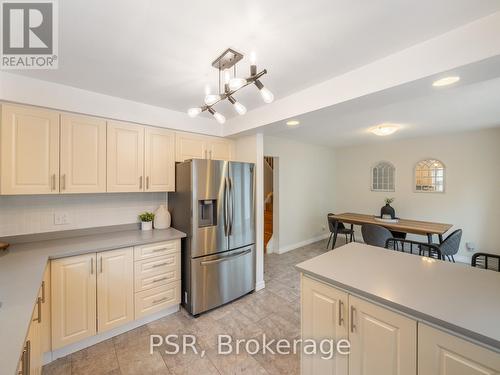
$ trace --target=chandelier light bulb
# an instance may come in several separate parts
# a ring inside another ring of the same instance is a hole
[[[241,78],[235,77],[236,78],[232,78],[229,82],[229,87],[231,91],[234,91],[239,89],[244,86],[247,82],[245,78]]]
[[[205,87],[205,94],[206,96],[210,94],[211,93],[211,89],[209,84],[206,84]]]
[[[221,113],[215,112],[213,115],[217,122],[221,124],[224,124],[226,120],[225,115],[224,117]]]
[[[247,111],[246,107],[242,104],[238,102],[237,102],[233,105],[234,107],[234,108],[239,115],[244,115]]]
[[[230,82],[230,73],[227,69],[224,74],[224,81],[226,84]]]
[[[205,98],[205,104],[209,106],[215,104],[216,102],[220,100],[220,95],[214,94],[207,94]]]
[[[256,65],[256,52],[254,51],[252,51],[250,55],[250,61],[251,65]]]
[[[274,96],[270,90],[264,87],[260,90],[260,92],[262,97],[265,103],[270,103],[274,101]]]
[[[201,108],[197,107],[192,108],[188,109],[188,113],[187,111],[189,117],[194,118],[198,116],[202,111]]]

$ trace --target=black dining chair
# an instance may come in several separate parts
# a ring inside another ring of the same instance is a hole
[[[378,225],[372,224],[364,224],[361,228],[363,240],[366,244],[379,247],[385,247],[387,240],[393,238],[391,231],[390,231],[384,227]]]
[[[500,272],[500,255],[496,254],[483,253],[475,253],[472,258],[471,265],[473,267],[481,268]]]
[[[327,250],[332,240],[332,250],[336,243],[337,235],[340,234],[345,235],[346,239],[346,243],[355,241],[355,236],[353,226],[351,223],[350,229],[345,227],[343,223],[334,218],[334,214],[330,212],[327,216],[330,234],[326,249],[327,247]],[[336,229],[335,227],[336,224]]]
[[[462,230],[458,229],[453,232],[440,244],[429,244],[429,243],[403,239],[395,239],[397,238],[387,239],[386,248],[396,248],[396,243],[400,244],[404,250],[405,246],[412,255],[416,251],[420,255],[428,254],[428,256],[435,257],[439,256],[440,259],[445,260],[445,256],[450,261],[455,262],[454,255],[458,252],[462,235]]]

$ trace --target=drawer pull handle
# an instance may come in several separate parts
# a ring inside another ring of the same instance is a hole
[[[167,277],[161,277],[163,278],[155,279],[154,278],[153,283],[154,283],[162,281],[170,279]]]
[[[152,265],[152,269],[153,268],[164,266],[171,264],[173,264],[173,262],[171,261],[167,262],[165,262],[158,264],[156,264]]]
[[[153,300],[152,303],[154,304],[158,304],[164,302],[168,300],[168,297],[164,297],[158,300]]]
[[[160,248],[152,250],[152,252],[156,253],[157,252],[169,250],[165,247],[162,248]]]

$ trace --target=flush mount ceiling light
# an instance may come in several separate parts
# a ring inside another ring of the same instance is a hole
[[[259,90],[263,100],[266,103],[271,103],[274,99],[273,94],[264,86],[259,79],[267,73],[265,69],[257,73],[257,67],[255,61],[255,54],[251,55],[250,76],[246,78],[236,76],[236,64],[243,59],[243,54],[229,48],[216,59],[212,62],[212,66],[218,70],[218,85],[219,87],[218,94],[211,94],[207,89],[204,101],[204,105],[188,109],[187,113],[191,117],[196,117],[202,112],[207,111],[212,114],[217,121],[221,124],[225,122],[225,117],[213,109],[216,104],[226,99],[232,104],[234,109],[238,114],[243,115],[247,112],[246,107],[234,98],[234,94],[239,90],[248,85],[253,83]],[[233,67],[233,77],[231,77],[230,70]],[[225,81],[222,83],[221,78]]]
[[[390,135],[394,133],[401,128],[400,127],[400,126],[396,124],[392,124],[384,123],[373,127],[369,129],[370,132],[378,136],[385,136]]]
[[[446,86],[453,84],[459,81],[460,79],[460,77],[456,76],[448,76],[434,81],[432,85],[435,87],[439,87]]]
[[[286,122],[286,125],[291,126],[295,126],[300,124],[300,121],[296,120],[290,120]]]

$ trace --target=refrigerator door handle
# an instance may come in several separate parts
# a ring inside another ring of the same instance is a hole
[[[231,178],[229,178],[229,186],[230,204],[230,208],[228,208],[229,214],[229,231],[228,229],[229,235],[232,235],[233,224],[234,210],[234,200],[233,187],[233,183]]]
[[[249,249],[227,256],[221,257],[217,259],[207,261],[203,261],[199,264],[203,265],[201,266],[206,265],[219,263],[243,256],[249,254],[252,250],[250,249]]]
[[[224,187],[223,200],[224,220],[224,233],[226,237],[229,235],[228,228],[228,179],[226,176],[224,179]]]

